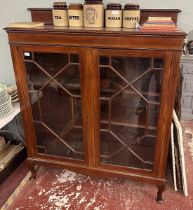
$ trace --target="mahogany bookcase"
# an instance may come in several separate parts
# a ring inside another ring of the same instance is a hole
[[[6,28],[8,35],[20,100],[28,154],[28,165],[35,179],[35,165],[48,165],[60,167],[88,175],[109,178],[113,177],[128,178],[153,184],[158,187],[157,201],[162,203],[162,193],[165,188],[165,177],[169,143],[171,122],[177,81],[179,74],[179,63],[184,39],[186,34],[182,32],[147,32],[135,31],[120,29],[115,30],[101,29],[89,29],[55,28],[51,26],[30,29],[24,28]]]

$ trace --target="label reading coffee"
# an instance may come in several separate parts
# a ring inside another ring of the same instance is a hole
[[[124,20],[133,20],[138,21],[139,19],[139,17],[124,17]]]
[[[123,27],[126,28],[132,28],[132,29],[136,28],[138,23],[139,23],[140,19],[140,10],[124,10],[123,15]]]

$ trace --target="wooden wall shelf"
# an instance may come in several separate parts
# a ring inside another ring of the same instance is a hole
[[[177,21],[178,13],[179,13],[182,11],[178,9],[141,9],[141,15],[140,24],[142,24],[147,20],[149,16],[161,16],[172,17],[172,19],[177,25]],[[31,13],[32,21],[36,22],[41,21],[39,22],[44,22],[49,25],[53,25],[52,10],[51,8],[28,8],[28,9]]]

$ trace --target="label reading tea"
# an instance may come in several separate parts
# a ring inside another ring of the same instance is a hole
[[[60,16],[53,16],[55,17],[53,18],[58,20],[63,18]]]

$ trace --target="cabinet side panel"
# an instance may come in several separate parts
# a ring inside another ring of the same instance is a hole
[[[164,76],[163,80],[164,82],[162,86],[162,94],[161,98],[162,98],[159,122],[158,129],[159,127],[158,141],[156,147],[155,165],[154,170],[154,175],[159,177],[160,178],[164,178],[165,176],[166,167],[167,163],[168,151],[170,135],[170,128],[172,119],[172,115],[174,104],[175,97],[176,93],[177,82],[179,77],[179,64],[181,53],[168,52],[166,60],[167,60],[165,68]]]

